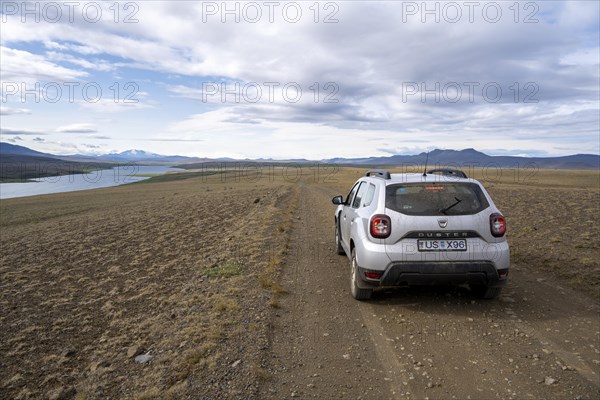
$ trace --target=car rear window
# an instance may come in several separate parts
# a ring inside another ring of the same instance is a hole
[[[386,186],[386,208],[408,215],[432,216],[437,215],[468,215],[475,214],[490,206],[480,187],[473,183],[414,183],[412,184],[394,184]]]

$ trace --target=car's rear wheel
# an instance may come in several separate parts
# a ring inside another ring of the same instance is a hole
[[[336,247],[336,251],[338,255],[345,255],[345,252],[343,248],[341,243],[341,239],[339,221],[336,221],[335,234]]]
[[[493,299],[497,297],[502,292],[502,287],[489,287],[486,285],[470,285],[470,290],[476,297],[484,299]]]
[[[355,249],[352,249],[351,258],[352,259],[351,264],[351,293],[354,299],[359,300],[367,300],[371,298],[373,291],[372,289],[363,289],[358,287],[357,283],[359,279],[358,273],[359,275],[358,266],[356,260],[356,253]]]

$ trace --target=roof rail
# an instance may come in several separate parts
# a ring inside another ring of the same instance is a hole
[[[463,171],[455,169],[435,169],[428,171],[427,174],[435,174],[437,173],[443,175],[452,176],[460,178],[467,178],[467,176]]]
[[[374,175],[376,176],[388,180],[386,179],[391,179],[391,177],[390,173],[386,170],[378,169],[374,169],[376,170],[370,170],[366,172],[365,176],[369,177],[370,176]]]

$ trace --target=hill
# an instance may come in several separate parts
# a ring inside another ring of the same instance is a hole
[[[224,163],[255,162],[279,165],[286,165],[290,163],[311,163],[318,162],[326,164],[331,164],[359,166],[422,166],[426,160],[429,166],[454,166],[463,168],[482,167],[561,169],[600,169],[600,156],[595,154],[579,154],[557,157],[492,156],[471,148],[462,150],[447,150],[437,149],[430,151],[428,156],[425,152],[414,155],[396,155],[377,157],[353,158],[333,158],[321,160],[295,159],[284,160],[262,159],[254,160],[250,159],[238,160],[223,158],[214,159],[173,155],[163,155],[142,150],[130,150],[99,155],[56,155],[40,152],[21,146],[0,142],[0,157],[6,162],[8,156],[33,157],[48,158],[55,161],[73,162],[87,165],[100,163],[107,165],[111,163],[164,164],[178,164],[184,168],[197,168],[206,162],[220,162]],[[44,162],[39,159],[17,159],[12,157],[10,162]]]
[[[428,165],[453,165],[461,167],[501,167],[505,168],[524,167],[528,166],[546,169],[600,169],[600,156],[592,154],[580,154],[558,157],[531,157],[509,156],[491,156],[471,148],[462,150],[443,150],[437,149],[429,152]],[[322,161],[328,163],[346,165],[353,165],[376,166],[408,165],[412,164],[423,165],[427,158],[427,153],[423,152],[417,155],[395,155],[384,157],[354,158],[334,158]]]
[[[114,165],[104,162],[80,162],[64,160],[50,154],[40,152],[21,146],[0,142],[0,183],[15,182],[24,182],[33,179],[37,179],[52,176],[57,176],[73,174],[87,173],[94,170],[111,168]]]

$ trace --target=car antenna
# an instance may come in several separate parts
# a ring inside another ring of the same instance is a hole
[[[429,151],[428,150],[426,157],[425,165],[423,175],[425,178],[427,175],[427,167]]]

